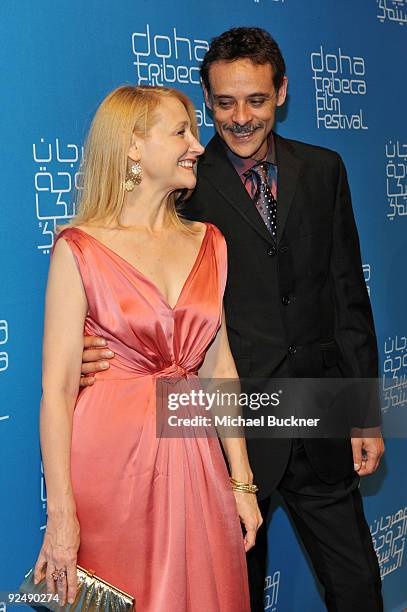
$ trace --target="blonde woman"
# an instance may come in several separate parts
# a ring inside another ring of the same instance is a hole
[[[44,540],[35,568],[36,582],[45,576],[51,593],[57,590],[63,601],[73,601],[76,591],[76,564],[93,569],[100,577],[134,596],[140,612],[249,612],[245,551],[254,545],[256,532],[262,521],[254,494],[233,490],[217,437],[160,437],[155,434],[156,381],[164,376],[174,380],[173,392],[179,382],[194,381],[199,377],[237,378],[221,309],[226,276],[226,248],[223,236],[214,225],[182,221],[175,210],[180,191],[193,189],[196,181],[194,167],[204,148],[198,142],[194,108],[187,97],[173,89],[123,86],[109,94],[96,113],[87,141],[83,192],[77,219],[58,236],[51,261],[47,290],[43,360],[43,395],[41,403],[41,443],[47,489],[48,519]],[[84,330],[86,334],[105,337],[115,354],[110,369],[98,374],[96,384],[79,392]],[[249,486],[253,481],[243,438],[222,439],[232,478]],[[243,538],[239,517],[247,531]]]

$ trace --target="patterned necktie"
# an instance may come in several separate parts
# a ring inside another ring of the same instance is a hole
[[[252,167],[251,171],[257,182],[257,190],[253,200],[259,213],[272,236],[274,240],[276,240],[277,234],[277,203],[273,195],[268,179],[268,162],[263,162]]]

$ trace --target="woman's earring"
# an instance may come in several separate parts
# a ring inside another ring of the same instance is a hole
[[[126,175],[126,179],[124,184],[126,191],[130,191],[134,190],[135,186],[140,184],[142,180],[142,170],[141,165],[137,162],[131,163],[131,165]]]

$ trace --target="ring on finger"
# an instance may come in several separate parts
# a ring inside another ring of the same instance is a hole
[[[65,577],[66,579],[67,574],[66,570],[61,568],[62,569],[55,569],[52,573],[51,575],[54,581],[63,581]]]

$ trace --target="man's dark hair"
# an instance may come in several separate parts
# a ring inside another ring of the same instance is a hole
[[[254,27],[238,27],[229,30],[212,39],[210,46],[204,57],[200,70],[201,78],[206,89],[210,94],[209,73],[209,69],[212,64],[217,61],[232,61],[240,59],[249,59],[256,64],[263,64],[270,63],[273,69],[273,78],[274,86],[277,92],[281,87],[286,68],[284,59],[277,43],[268,32],[260,28]]]

